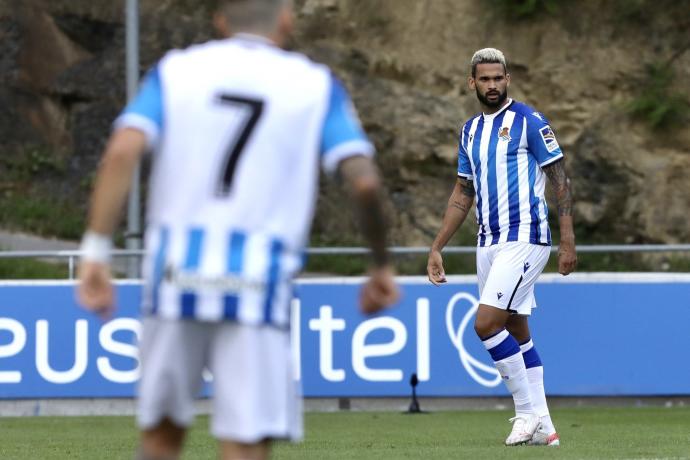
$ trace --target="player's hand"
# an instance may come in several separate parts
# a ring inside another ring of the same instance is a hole
[[[110,319],[114,310],[114,293],[111,278],[111,274],[108,265],[101,263],[81,261],[79,268],[79,283],[77,289],[78,302],[87,310],[97,314],[104,320]]]
[[[383,266],[370,269],[370,278],[361,289],[360,296],[360,309],[363,314],[373,314],[397,302],[400,297],[399,289],[394,279],[394,270],[389,266]]]
[[[446,278],[443,266],[443,262],[442,257],[440,252],[436,250],[431,250],[428,257],[427,272],[429,281],[437,286],[443,283],[446,283]]]
[[[559,246],[558,257],[558,269],[559,273],[566,276],[576,270],[577,264],[577,256],[574,242],[568,241],[561,241]]]

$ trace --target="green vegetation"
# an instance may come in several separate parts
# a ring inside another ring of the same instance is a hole
[[[506,411],[482,411],[440,412],[418,415],[360,412],[310,413],[306,415],[306,439],[300,444],[277,443],[274,449],[273,459],[416,459],[420,458],[439,459],[464,458],[473,459],[597,459],[687,458],[690,441],[690,407],[677,408],[593,408],[559,409],[552,411],[563,443],[560,448],[528,447],[507,448],[501,444],[510,427],[506,420],[512,415]],[[17,460],[32,459],[130,459],[138,441],[133,419],[129,417],[28,417],[3,419],[0,434],[0,457]],[[189,460],[216,458],[216,443],[208,433],[208,417],[200,417],[188,438],[184,458]]]
[[[26,193],[6,192],[4,196],[0,197],[0,221],[4,227],[19,228],[25,231],[42,235],[75,240],[79,239],[84,231],[85,219],[85,213],[74,204],[66,200],[49,199],[37,196],[32,193]]]
[[[73,197],[61,196],[55,191],[62,189],[57,184],[66,180],[66,163],[64,153],[50,150],[44,146],[30,146],[20,152],[8,153],[0,157],[0,170],[3,180],[0,190],[0,221],[4,228],[18,228],[31,233],[69,239],[78,239],[83,232],[84,220],[83,203],[75,202]]]
[[[67,260],[60,264],[56,264],[30,259],[0,259],[0,279],[23,280],[31,279],[32,280],[43,280],[50,279],[63,280],[69,277]]]
[[[690,115],[690,105],[687,94],[674,90],[675,75],[671,65],[672,61],[647,64],[644,69],[644,77],[638,82],[637,95],[628,105],[627,109],[634,117],[642,119],[655,129],[686,126]]]

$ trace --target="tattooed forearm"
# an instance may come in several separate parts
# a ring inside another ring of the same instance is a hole
[[[463,212],[464,213],[468,213],[471,205],[471,203],[466,203],[461,201],[455,200],[449,205]]]
[[[544,171],[554,188],[558,202],[557,204],[560,216],[572,216],[572,197],[570,187],[570,181],[566,174],[565,163],[562,159],[545,167]]]
[[[460,185],[461,189],[463,195],[473,198],[475,197],[475,190],[472,181],[463,178],[459,178]]]

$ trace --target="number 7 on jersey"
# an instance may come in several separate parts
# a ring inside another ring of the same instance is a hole
[[[236,135],[231,138],[225,153],[223,162],[223,166],[216,191],[217,196],[227,197],[230,193],[235,170],[240,156],[263,112],[264,102],[258,99],[247,98],[228,94],[221,94],[217,99],[218,104],[229,106],[233,108],[246,108],[248,112]]]

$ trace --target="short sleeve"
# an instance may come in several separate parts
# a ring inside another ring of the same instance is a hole
[[[130,128],[138,129],[146,135],[147,141],[150,147],[156,145],[161,131],[163,127],[163,108],[161,80],[158,65],[148,72],[142,82],[137,95],[130,102],[113,124],[115,129]]]
[[[469,156],[467,150],[466,144],[468,137],[469,125],[466,124],[460,132],[459,141],[458,164],[458,176],[471,180],[473,179],[473,173]]]
[[[534,112],[527,116],[527,133],[528,149],[535,157],[540,166],[543,167],[556,161],[563,157],[563,154],[558,143],[555,135],[546,118],[538,112]]]
[[[354,107],[346,90],[340,81],[331,75],[330,95],[322,132],[320,151],[324,169],[330,173],[334,172],[341,161],[351,156],[360,155],[373,156],[375,149],[365,134],[361,126]]]

